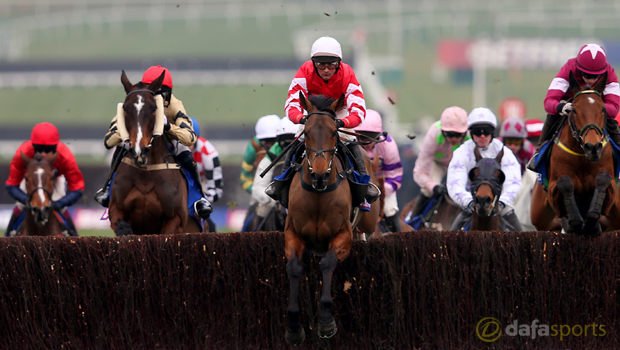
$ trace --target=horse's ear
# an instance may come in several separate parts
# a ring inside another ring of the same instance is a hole
[[[500,185],[504,183],[505,179],[505,175],[503,171],[499,169],[497,169],[496,172],[496,178],[497,178]]]
[[[479,147],[477,145],[474,150],[474,153],[476,162],[478,162],[482,157],[480,153]]]
[[[572,70],[569,73],[569,91],[570,91],[574,94],[575,94],[581,90],[580,84],[578,82]]]
[[[122,70],[121,81],[121,82],[124,87],[126,94],[128,94],[131,90],[133,87],[133,85],[129,80],[124,70]]]
[[[504,153],[504,149],[503,146],[501,150],[496,157],[497,162],[501,164],[501,161],[503,157]]]
[[[20,156],[22,160],[25,164],[29,164],[32,159],[27,156],[27,155],[20,151]]]
[[[345,100],[345,96],[343,93],[340,98],[336,101],[330,105],[330,109],[335,112],[339,110],[340,108],[344,106]]]
[[[476,167],[476,168],[471,169],[468,174],[469,181],[472,182],[475,180],[478,175],[479,171],[479,168]]]
[[[604,72],[599,78],[596,84],[594,85],[593,90],[597,91],[598,93],[602,95],[604,90],[605,90],[607,83],[608,72]]]
[[[305,109],[307,112],[312,105],[311,102],[307,99],[301,90],[298,92],[299,96],[300,104],[304,111]]]
[[[152,91],[155,92],[157,92],[161,87],[166,72],[164,70],[159,77],[154,80],[149,84],[147,88]]]

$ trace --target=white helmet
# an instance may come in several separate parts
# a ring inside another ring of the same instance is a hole
[[[342,51],[341,46],[337,40],[328,36],[324,36],[317,39],[313,44],[311,50],[311,58],[318,56],[325,56],[336,57],[342,60]]]
[[[283,117],[280,121],[278,128],[277,133],[278,136],[287,134],[291,134],[295,135],[299,129],[299,125],[293,123],[288,117]]]
[[[256,136],[259,140],[272,138],[276,138],[277,134],[277,129],[280,122],[280,118],[276,115],[267,115],[260,118],[257,122],[255,128]]]
[[[494,128],[498,127],[497,126],[497,119],[493,112],[489,108],[480,107],[472,110],[468,117],[468,129],[475,125],[484,124],[490,125]]]

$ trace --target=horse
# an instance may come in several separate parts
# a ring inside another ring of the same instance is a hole
[[[353,231],[355,240],[364,240],[368,237],[373,238],[377,238],[384,235],[380,228],[380,219],[383,215],[383,209],[385,197],[384,182],[384,178],[378,178],[375,174],[378,168],[380,160],[378,156],[371,160],[366,151],[362,147],[361,151],[364,158],[366,169],[369,169],[370,181],[378,186],[381,193],[378,200],[371,204],[371,208],[370,211],[363,211],[355,209],[358,213],[354,219]]]
[[[335,122],[336,116],[334,112],[344,105],[344,94],[337,101],[321,95],[306,97],[300,93],[300,104],[308,113],[304,131],[305,153],[303,157],[301,170],[295,173],[290,184],[288,206],[288,214],[285,226],[285,254],[288,261],[286,269],[290,284],[290,293],[287,314],[288,321],[285,334],[285,339],[289,345],[298,345],[303,343],[306,337],[304,329],[300,322],[299,293],[299,286],[303,273],[302,254],[307,250],[322,256],[320,264],[323,277],[322,293],[319,306],[318,335],[323,338],[331,338],[337,331],[337,326],[331,311],[333,301],[331,293],[332,276],[338,262],[347,258],[352,247],[353,233],[350,218],[353,212],[351,185],[346,179],[346,173],[337,153],[342,150],[337,146],[339,135]],[[379,217],[375,215],[371,232],[373,232]],[[366,165],[371,164],[366,156]],[[368,166],[369,173],[373,170]],[[376,201],[371,205],[378,205]]]
[[[501,194],[502,186],[505,180],[505,176],[501,168],[501,160],[504,154],[503,148],[495,158],[482,158],[478,147],[476,147],[474,153],[476,161],[476,166],[470,170],[468,175],[471,185],[470,189],[473,199],[474,207],[469,231],[496,231],[501,229],[501,223],[498,202]]]
[[[34,157],[30,158],[21,152],[21,158],[27,166],[24,177],[26,186],[26,192],[28,197],[26,205],[26,214],[22,225],[17,231],[16,235],[35,236],[59,236],[63,235],[60,214],[53,207],[52,194],[54,190],[56,173],[51,166],[57,158],[58,153],[35,153]]]
[[[522,176],[521,188],[513,204],[515,212],[521,224],[524,231],[534,231],[537,229],[532,225],[530,210],[531,212],[532,191],[537,179],[536,173],[528,169],[526,169]]]
[[[156,234],[170,234],[186,232],[200,232],[200,226],[194,219],[189,217],[187,207],[188,194],[186,181],[168,146],[171,140],[168,134],[162,133],[164,113],[163,99],[155,93],[161,86],[165,73],[149,84],[140,83],[133,85],[122,70],[121,81],[126,93],[125,100],[118,112],[118,126],[121,133],[121,138],[128,139],[129,150],[122,160],[114,177],[109,208],[109,216],[112,228],[117,236],[135,234],[139,235]]]
[[[531,204],[531,220],[536,229],[548,231],[553,230],[558,231],[562,229],[568,233],[590,236],[598,236],[603,230],[601,223],[605,224],[605,229],[620,229],[620,211],[618,205],[616,185],[614,179],[614,164],[612,148],[605,130],[606,115],[604,102],[601,96],[607,84],[607,73],[603,73],[594,87],[586,86],[582,89],[571,71],[569,78],[569,89],[574,95],[572,104],[573,109],[567,117],[553,143],[548,168],[548,188],[546,192],[542,184],[538,183],[534,187]],[[607,216],[604,221],[599,222],[602,216]]]

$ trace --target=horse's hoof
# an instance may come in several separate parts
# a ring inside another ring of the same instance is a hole
[[[295,332],[290,330],[287,326],[287,328],[285,334],[285,339],[288,344],[292,346],[296,346],[300,345],[305,341],[306,337],[306,335],[303,327],[300,327],[300,330]]]
[[[332,319],[332,321],[326,324],[323,324],[319,323],[318,329],[318,333],[319,337],[324,338],[329,338],[333,337],[336,333],[337,331],[337,327],[336,323],[334,319]]]

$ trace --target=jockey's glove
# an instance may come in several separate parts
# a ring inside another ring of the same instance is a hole
[[[304,116],[300,119],[300,124],[305,124],[307,122],[307,118],[308,117]]]
[[[170,131],[171,126],[169,122],[168,123],[168,118],[166,117],[162,118],[164,119],[164,132],[166,132]]]
[[[343,128],[345,126],[345,122],[341,119],[336,119],[336,127],[339,128]]]
[[[498,204],[498,211],[501,212],[504,210],[506,206],[503,202],[499,201]]]
[[[433,194],[436,195],[441,195],[449,193],[445,185],[441,184],[437,184],[433,189]]]
[[[475,211],[474,202],[473,200],[468,203],[468,204],[464,209],[463,207],[463,211],[470,215]]]
[[[564,103],[560,103],[557,107],[556,109],[559,115],[564,116],[568,116],[573,109],[572,107],[572,103],[568,102]]]

